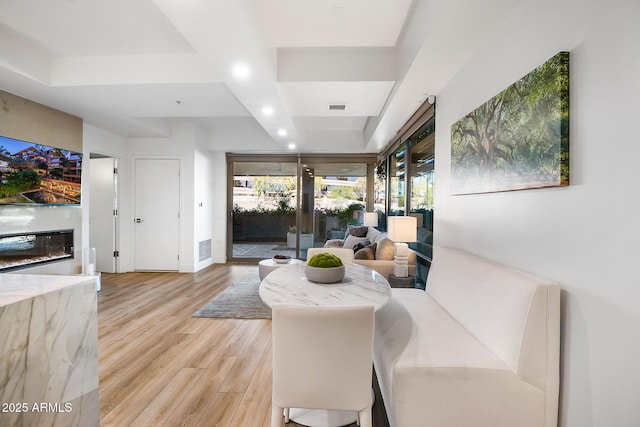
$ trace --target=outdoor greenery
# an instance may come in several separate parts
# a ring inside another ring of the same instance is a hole
[[[6,198],[13,197],[24,191],[34,188],[38,188],[41,178],[34,170],[21,170],[4,174],[0,174],[0,180],[4,183],[0,187],[0,198]]]
[[[434,185],[433,172],[430,173],[413,177],[412,178],[412,190],[411,209],[431,209],[434,205]]]
[[[296,181],[294,177],[253,176],[249,185],[238,185],[235,191],[242,195],[233,206],[233,225],[234,241],[243,241],[249,239],[267,241],[277,241],[296,231],[296,204],[295,195]],[[323,177],[314,177],[314,186],[316,202],[313,212],[316,221],[304,214],[300,233],[324,235],[327,230],[337,227],[344,228],[348,225],[358,223],[358,215],[355,211],[365,211],[365,204],[357,202],[364,199],[366,191],[366,178],[362,177],[345,185],[325,185]],[[334,217],[332,221],[316,220],[324,217]],[[336,177],[338,181],[342,180],[347,181],[346,177]],[[240,179],[237,184],[243,184]]]
[[[234,213],[277,215],[295,212],[294,197],[296,185],[295,177],[254,176],[252,182],[252,194],[256,199],[253,207],[243,208],[236,204],[234,208]],[[322,185],[323,177],[314,177],[314,184],[315,192],[314,196],[318,199],[324,197],[335,201],[334,206],[339,206],[335,209],[329,209],[337,212],[347,210],[352,213],[354,208],[348,207],[356,200],[363,201],[366,193],[366,177],[357,178],[352,186],[333,186],[328,192]],[[338,180],[348,180],[343,177],[337,177]],[[364,205],[357,202],[358,207]]]
[[[291,204],[292,200],[292,194],[295,190],[296,186],[295,177],[279,177],[257,176],[253,180],[253,191],[257,199],[256,207],[246,211],[267,214],[281,214],[296,211]]]
[[[499,191],[548,186],[567,185],[569,177],[569,52],[561,52],[470,113],[452,126],[452,193]]]
[[[358,223],[356,218],[354,218],[354,212],[359,211],[365,211],[365,205],[358,203],[354,203],[342,208],[333,208],[315,209],[319,214],[331,217],[334,216],[338,218],[338,222],[339,226],[344,227],[348,225],[353,225]]]

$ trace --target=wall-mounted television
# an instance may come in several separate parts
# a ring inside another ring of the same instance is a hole
[[[0,136],[0,204],[72,205],[81,205],[81,187],[82,153]]]

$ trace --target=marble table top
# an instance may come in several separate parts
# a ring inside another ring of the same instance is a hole
[[[372,305],[377,310],[383,307],[391,297],[391,288],[385,277],[379,273],[367,267],[356,265],[345,265],[346,271],[345,277],[342,282],[331,284],[320,284],[311,282],[306,279],[304,271],[307,263],[298,263],[279,268],[267,275],[261,283],[259,294],[264,303],[271,307],[274,304],[280,303],[311,306],[342,307]]]
[[[289,262],[284,263],[280,263],[273,260],[274,259],[268,258],[270,259],[264,259],[260,261],[259,260],[259,265],[270,267],[283,267],[297,263],[304,263],[304,261],[297,259],[290,259]]]
[[[19,301],[31,298],[50,292],[56,291],[66,287],[89,281],[95,281],[95,278],[91,276],[73,276],[51,275],[21,274],[4,273],[0,275],[0,307],[9,305]]]

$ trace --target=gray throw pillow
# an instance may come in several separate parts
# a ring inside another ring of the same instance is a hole
[[[352,227],[347,230],[347,233],[354,236],[359,237],[366,237],[368,232],[369,228],[368,226],[363,226],[359,227]]]

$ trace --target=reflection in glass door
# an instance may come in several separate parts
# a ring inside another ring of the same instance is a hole
[[[409,205],[409,214],[417,218],[417,240],[413,245],[413,249],[430,259],[432,258],[433,233],[434,182],[435,140],[434,126],[435,121],[432,117],[411,136],[409,141],[411,162],[409,175],[410,181],[409,190],[410,194]]]
[[[397,215],[401,216],[405,214],[406,183],[405,179],[406,169],[406,149],[404,144],[389,156],[390,161],[389,172],[389,192],[387,200],[389,204],[388,215],[392,216]]]
[[[358,162],[351,161],[340,163],[335,159],[321,158],[317,159],[303,157],[301,161],[301,202],[300,207],[302,232],[301,237],[301,256],[306,258],[306,250],[310,247],[321,247],[330,239],[344,239],[346,230],[349,225],[362,225],[367,205],[367,181],[368,171],[374,168],[368,168],[366,161]],[[307,244],[302,244],[303,237]]]

